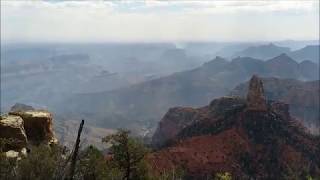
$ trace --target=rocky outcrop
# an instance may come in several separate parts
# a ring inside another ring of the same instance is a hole
[[[320,116],[319,107],[320,81],[302,81],[291,79],[267,78],[261,78],[262,82],[263,82],[266,99],[269,101],[282,102],[290,106],[289,111],[290,115],[301,122],[305,126],[314,134],[320,134]],[[231,96],[236,96],[245,98],[248,92],[249,82],[245,82],[240,84],[233,89],[230,93]]]
[[[234,97],[221,97],[223,98],[216,99],[211,102],[209,106],[199,108],[181,107],[170,108],[168,112],[167,112],[159,123],[158,127],[154,134],[152,138],[152,143],[154,147],[159,148],[168,145],[171,141],[173,139],[184,132],[188,131],[188,134],[195,129],[189,128],[193,125],[199,122],[204,122],[208,121],[212,122],[218,120],[220,116],[226,114],[231,113],[238,108],[242,108],[246,106],[245,100],[240,98]]]
[[[6,157],[16,158],[20,158],[20,154],[26,154],[26,150],[29,145],[39,145],[41,144],[50,145],[57,142],[53,130],[52,115],[48,111],[42,110],[34,110],[31,106],[16,104],[12,109],[13,110],[7,114],[0,116],[0,151],[5,153]]]
[[[182,129],[175,133],[176,135],[167,140],[167,144],[153,153],[147,158],[155,172],[163,172],[173,169],[183,167],[186,174],[191,179],[204,179],[213,174],[221,172],[231,172],[233,179],[282,179],[286,177],[290,179],[295,178],[305,178],[305,173],[314,177],[320,177],[320,159],[319,155],[320,140],[318,136],[314,136],[305,131],[303,127],[290,117],[288,104],[277,102],[265,102],[262,84],[258,77],[252,77],[252,96],[248,95],[249,99],[244,99],[233,97],[225,97],[214,100],[210,105],[202,108],[193,109],[193,118],[187,116],[185,125]],[[180,116],[179,120],[172,118],[172,123],[177,121],[181,124],[184,124],[184,118]],[[166,123],[170,124],[170,114],[166,114]],[[258,101],[265,103],[261,106],[255,99],[250,97],[258,97]],[[162,133],[167,131],[163,128],[167,126],[162,126]],[[182,107],[180,110],[185,111]],[[256,105],[259,107],[252,107]]]
[[[199,119],[201,116],[198,109],[190,108],[185,108],[175,107],[177,108],[172,108],[168,111],[160,122],[158,127],[152,139],[154,147],[160,147],[164,145],[168,140],[173,138],[184,128],[189,125],[197,119]]]
[[[26,111],[19,111],[9,112],[10,115],[13,115],[18,116],[22,118],[24,122],[24,126],[28,140],[32,143],[35,144],[45,143],[44,144],[56,143],[56,139],[54,135],[53,129],[52,116],[48,111],[42,110],[30,110]]]
[[[249,87],[247,97],[247,108],[248,110],[265,111],[267,110],[267,106],[265,97],[264,96],[264,91],[262,82],[255,74],[251,79],[249,85]]]
[[[230,112],[240,107],[240,108],[246,106],[246,102],[244,99],[236,97],[229,96],[225,96],[218,99],[213,100],[209,105],[209,109],[211,113],[215,113],[216,115],[223,114]]]
[[[244,108],[246,105],[246,100],[236,97],[222,97],[214,100],[207,106],[200,108],[180,107],[170,108],[168,112],[167,112],[159,123],[159,125],[152,138],[152,142],[154,146],[158,148],[168,145],[171,141],[173,139],[178,136],[190,136],[186,134],[190,133],[196,129],[192,126],[201,123],[205,123],[210,120],[209,124],[215,121],[219,120],[220,117],[226,114],[231,113],[240,108]]]
[[[289,105],[285,103],[274,101],[269,101],[270,110],[280,115],[285,119],[289,119],[290,117],[289,109]]]
[[[14,150],[19,151],[27,145],[27,138],[24,127],[24,122],[22,118],[18,116],[8,115],[2,115],[4,116],[0,116],[0,137],[1,139],[5,139],[8,141],[4,143],[4,147],[1,147],[3,151]]]

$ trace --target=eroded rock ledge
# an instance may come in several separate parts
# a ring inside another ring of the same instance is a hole
[[[27,138],[24,127],[24,122],[22,118],[18,116],[8,115],[2,115],[4,116],[0,116],[0,137],[8,140],[8,141],[4,147],[2,147],[4,151],[13,150],[19,151],[23,148],[27,146]]]
[[[7,114],[0,116],[0,138],[4,141],[3,146],[1,150],[5,152],[15,152],[16,156],[20,152],[24,152],[28,145],[38,145],[43,144],[47,145],[56,144],[57,140],[53,131],[53,122],[52,114],[46,110],[18,109],[14,108],[13,110]]]
[[[24,122],[24,127],[29,141],[34,144],[38,144],[43,143],[47,144],[54,143],[57,141],[54,135],[53,129],[52,116],[48,111],[42,110],[29,110],[27,111],[23,111],[9,112],[9,116],[10,115],[18,116],[22,118]]]

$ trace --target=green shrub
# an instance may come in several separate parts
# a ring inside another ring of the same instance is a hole
[[[131,179],[137,179],[142,180],[148,178],[147,166],[144,160],[145,156],[148,152],[147,147],[146,149],[142,142],[137,139],[133,138],[129,136],[130,132],[125,130],[120,130],[116,133],[105,137],[102,141],[110,145],[110,151],[112,155],[112,165],[114,165],[114,168],[118,169],[122,172],[123,176],[122,178],[130,180]]]
[[[55,179],[58,174],[62,174],[61,173],[60,171],[64,168],[61,168],[65,160],[63,158],[62,150],[59,146],[55,146],[51,147],[45,145],[41,145],[37,147],[35,146],[31,148],[31,152],[25,157],[21,157],[23,158],[17,163],[17,173],[18,179],[37,180],[46,180]]]
[[[77,164],[76,169],[75,179],[94,180],[111,179],[116,179],[120,177],[119,173],[120,172],[115,169],[113,169],[111,165],[105,160],[104,156],[101,151],[99,151],[96,147],[92,146],[89,146],[80,152],[79,156],[79,160]]]
[[[15,171],[16,163],[16,159],[11,158],[7,158],[2,151],[1,153],[0,151],[0,179],[3,180],[11,180],[16,178],[16,169]]]

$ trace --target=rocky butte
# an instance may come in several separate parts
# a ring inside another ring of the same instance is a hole
[[[302,123],[311,133],[316,135],[320,135],[320,120],[319,103],[320,95],[319,97],[320,90],[319,86],[320,82],[319,80],[315,81],[301,81],[293,79],[266,78],[261,78],[264,86],[264,90],[266,97],[269,101],[279,101],[288,104],[291,117]],[[249,87],[249,82],[245,82],[240,84],[231,91],[230,95],[234,96],[245,97],[247,96]]]
[[[53,122],[52,121],[52,115],[48,111],[42,110],[36,110],[28,108],[28,110],[23,109],[15,107],[11,109],[14,110],[5,115],[1,115],[0,122],[0,138],[5,141],[4,151],[9,152],[15,151],[14,155],[15,154],[24,153],[28,145],[34,145],[45,144],[49,145],[53,143],[57,143],[57,139],[55,137],[52,126]]]
[[[247,108],[248,110],[265,111],[267,110],[267,105],[266,100],[264,94],[264,90],[262,82],[256,75],[253,75],[250,81],[249,86],[249,90],[247,96]]]
[[[168,111],[161,121],[153,137],[153,145],[158,149],[148,157],[148,159],[156,173],[162,173],[172,169],[182,168],[190,179],[204,179],[217,173],[226,172],[231,173],[234,179],[282,179],[305,178],[307,174],[316,177],[320,176],[320,137],[312,135],[305,131],[304,127],[292,118],[289,113],[289,105],[279,102],[267,101],[263,93],[263,85],[261,81],[257,76],[253,76],[250,81],[249,91],[246,99],[235,97],[224,97],[213,100],[208,106],[197,108],[173,108]]]

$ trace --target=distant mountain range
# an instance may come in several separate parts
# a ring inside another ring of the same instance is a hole
[[[1,106],[0,108],[2,112],[8,111],[12,105],[18,102],[33,105],[31,106],[51,109],[56,102],[71,96],[77,93],[90,93],[113,90],[168,75],[177,72],[197,67],[202,64],[198,57],[191,57],[187,55],[184,49],[175,48],[173,44],[164,44],[158,43],[144,44],[128,44],[124,43],[98,44],[36,44],[24,44],[18,45],[14,44],[1,46]]]
[[[241,51],[237,52],[233,54],[233,57],[249,57],[266,60],[279,55],[283,53],[285,53],[292,58],[299,62],[307,60],[309,60],[316,63],[319,63],[319,52],[320,46],[318,45],[309,45],[301,49],[296,50],[291,52],[290,48],[278,46],[274,44],[270,43],[271,44],[255,46],[251,46]]]
[[[228,61],[218,56],[213,60],[208,62],[197,68],[190,70],[172,74],[172,75],[117,90],[97,93],[80,94],[61,103],[62,104],[69,104],[61,108],[57,107],[56,112],[61,115],[67,118],[86,118],[96,125],[112,128],[127,126],[133,129],[150,128],[154,128],[158,121],[170,107],[177,106],[202,106],[208,103],[214,98],[226,95],[237,85],[248,80],[254,73],[264,77],[290,78],[304,80],[314,80],[318,79],[319,67],[316,63],[308,62],[298,63],[285,54],[282,54],[266,61],[247,57],[241,57]]]
[[[309,60],[315,62],[319,64],[319,56],[320,46],[318,45],[310,45],[296,51],[292,51],[289,55],[291,57],[295,59],[296,60],[304,61],[305,60]]]
[[[242,51],[238,52],[233,55],[235,57],[239,56],[242,57],[250,57],[260,59],[268,59],[279,55],[283,53],[288,53],[290,52],[290,48],[277,46],[271,43],[270,44],[257,46],[251,46]]]

